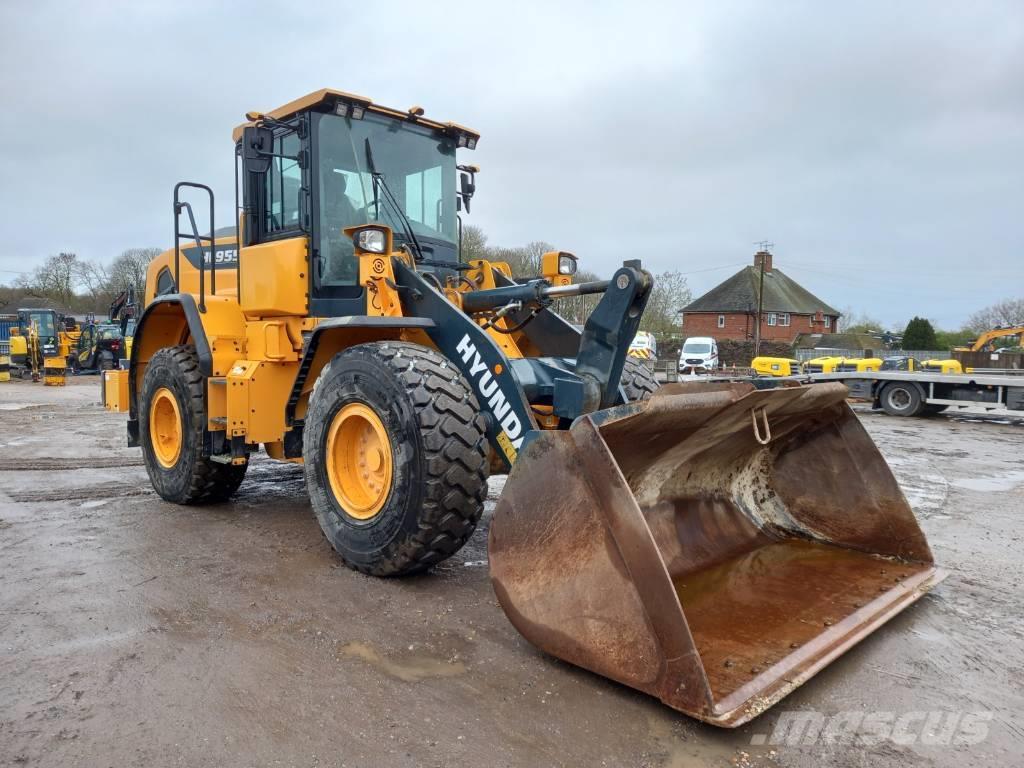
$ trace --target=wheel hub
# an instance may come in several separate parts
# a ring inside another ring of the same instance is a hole
[[[349,516],[359,520],[369,520],[381,511],[390,491],[393,472],[393,458],[389,437],[381,419],[373,409],[362,403],[350,403],[343,406],[334,416],[327,437],[325,463],[331,488],[335,498]]]
[[[181,452],[182,442],[182,426],[180,408],[174,395],[167,387],[161,387],[153,396],[149,417],[150,437],[154,454],[159,464],[165,468],[172,468],[177,462]]]

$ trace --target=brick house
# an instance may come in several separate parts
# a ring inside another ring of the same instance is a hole
[[[761,262],[764,261],[764,294],[761,323],[761,340],[792,343],[800,333],[831,333],[836,331],[841,313],[811,293],[772,265],[772,253],[760,251],[754,255],[753,265],[744,268],[682,309],[682,333],[684,337],[707,336],[719,339],[747,340],[753,338],[757,312]]]

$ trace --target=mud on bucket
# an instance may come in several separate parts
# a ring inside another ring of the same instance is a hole
[[[847,404],[842,383],[758,390],[749,384],[666,385],[650,400],[609,409],[579,419],[569,430],[542,432],[520,452],[495,511],[489,538],[490,569],[497,598],[513,624],[529,640],[547,653],[656,696],[673,708],[716,725],[735,727],[758,715],[916,599],[941,578],[923,534],[884,459]]]

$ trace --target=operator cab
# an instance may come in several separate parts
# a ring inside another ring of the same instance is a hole
[[[309,238],[309,315],[323,317],[364,314],[367,289],[359,282],[359,263],[346,228],[378,223],[391,228],[396,247],[408,250],[426,271],[446,271],[459,265],[460,209],[467,206],[474,190],[475,167],[456,165],[457,148],[475,149],[478,133],[451,123],[440,123],[424,118],[421,107],[404,112],[376,105],[362,97],[325,88],[269,113],[247,115],[253,121],[237,128],[234,133],[243,165],[242,191],[244,202],[243,248],[298,237]]]
[[[44,356],[55,356],[59,348],[59,320],[57,312],[52,309],[29,309],[18,309],[19,330],[23,336],[28,336],[30,328],[34,328],[38,335],[41,351]]]

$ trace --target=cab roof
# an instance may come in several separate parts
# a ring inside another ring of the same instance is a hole
[[[404,111],[373,103],[370,98],[338,90],[324,88],[308,94],[266,113],[270,117],[283,121],[302,111],[322,106],[332,109],[340,101],[362,106],[369,111],[395,118],[402,119],[450,133],[459,133],[479,139],[479,132],[452,122],[441,122],[422,117],[422,108],[414,106]],[[255,124],[250,121],[237,126],[232,134],[235,143],[240,140],[244,128]]]

